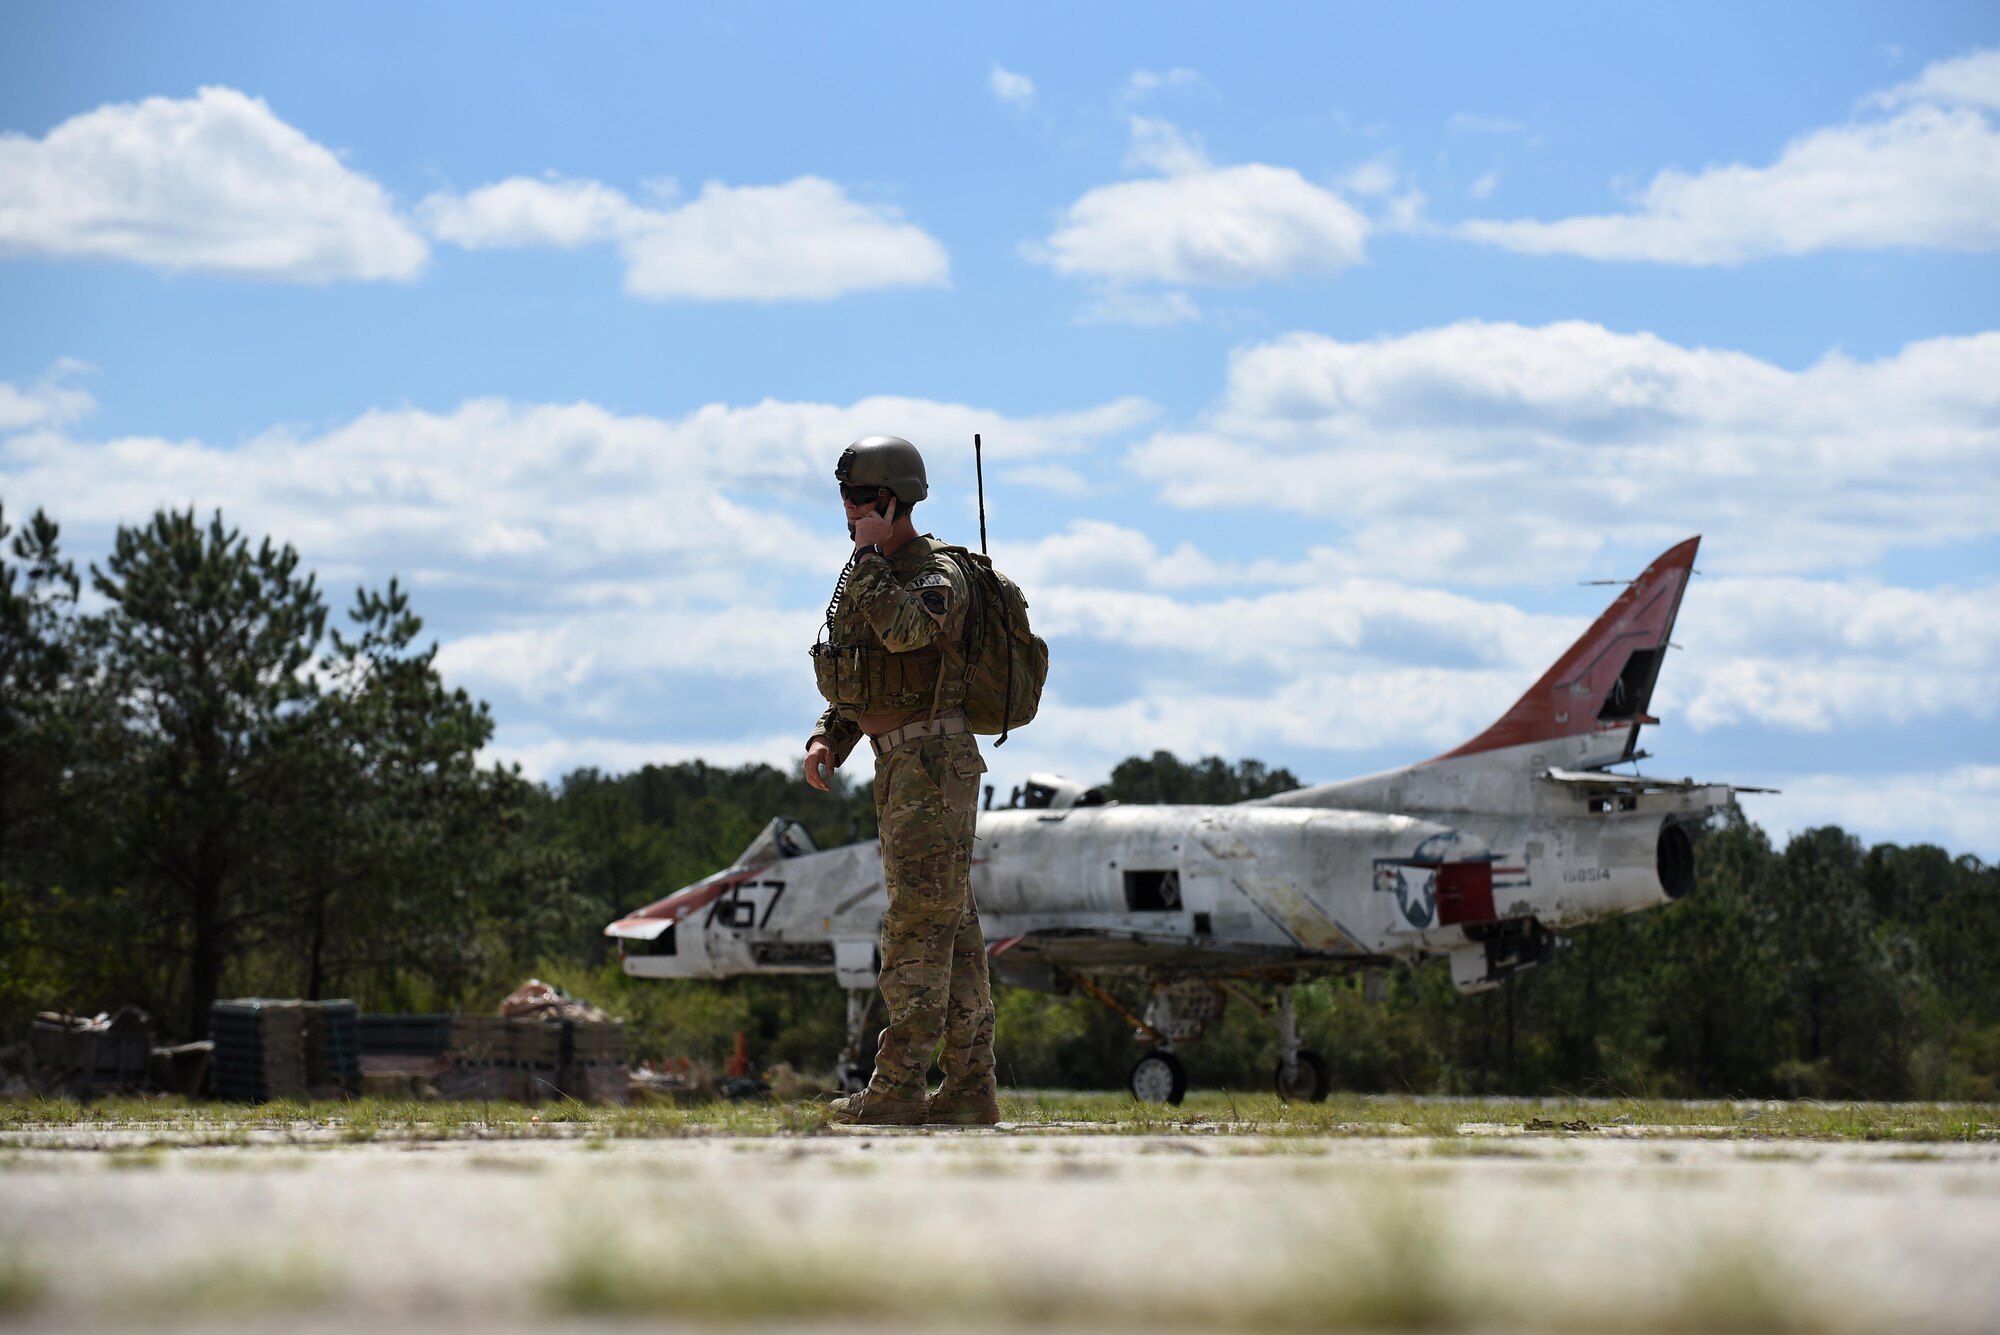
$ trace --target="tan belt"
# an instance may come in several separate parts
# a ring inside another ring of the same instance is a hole
[[[928,737],[939,737],[960,734],[969,731],[969,721],[962,712],[945,715],[933,720],[917,720],[882,734],[870,736],[868,740],[879,758],[903,743]]]

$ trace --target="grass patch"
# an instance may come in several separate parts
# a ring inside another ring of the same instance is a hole
[[[554,1316],[663,1318],[696,1324],[881,1323],[920,1329],[956,1328],[1382,1331],[1456,1329],[1475,1316],[1474,1285],[1437,1261],[1444,1243],[1434,1219],[1405,1199],[1358,1201],[1336,1232],[1304,1220],[1274,1244],[1268,1265],[1221,1273],[1195,1266],[1171,1268],[1137,1287],[1119,1268],[1080,1267],[1036,1274],[1031,1284],[956,1263],[947,1255],[901,1255],[889,1266],[860,1238],[804,1243],[721,1230],[676,1232],[673,1245],[647,1244],[635,1233],[595,1237],[561,1257],[538,1288],[543,1305]]]
[[[0,1316],[24,1313],[39,1305],[46,1293],[46,1285],[40,1274],[30,1263],[24,1245],[17,1241],[9,1241],[0,1250]]]
[[[1727,1244],[1713,1243],[1688,1264],[1680,1278],[1678,1300],[1654,1319],[1655,1328],[1718,1332],[1805,1332],[1826,1329],[1826,1322],[1808,1305],[1807,1296],[1815,1290],[1792,1273],[1767,1246],[1752,1238],[1738,1238]]]
[[[1251,1134],[1272,1138],[1405,1137],[1452,1140],[1467,1136],[1466,1128],[1587,1125],[1578,1135],[1611,1134],[1656,1139],[1794,1139],[1944,1143],[2000,1140],[2000,1108],[1961,1104],[1772,1103],[1748,1105],[1719,1101],[1439,1098],[1339,1094],[1320,1104],[1284,1103],[1272,1095],[1202,1091],[1178,1107],[1139,1104],[1122,1093],[1091,1092],[1002,1097],[1002,1119],[1017,1130],[1053,1134],[1192,1136]],[[86,1133],[148,1131],[154,1145],[383,1143],[503,1139],[664,1139],[715,1136],[745,1138],[819,1135],[826,1131],[827,1108],[816,1102],[762,1102],[604,1107],[568,1102],[540,1105],[368,1099],[318,1103],[225,1104],[166,1099],[112,1099],[87,1105],[54,1100],[0,1102],[0,1135],[17,1147],[97,1149]]]
[[[148,1292],[144,1311],[148,1314],[167,1313],[184,1316],[235,1318],[311,1310],[331,1303],[337,1288],[323,1266],[304,1252],[275,1257],[226,1257],[195,1266]]]
[[[1533,1160],[1545,1157],[1535,1150],[1511,1141],[1494,1138],[1459,1137],[1451,1139],[1439,1139],[1431,1141],[1425,1151],[1434,1157],[1457,1158],[1500,1158]]]

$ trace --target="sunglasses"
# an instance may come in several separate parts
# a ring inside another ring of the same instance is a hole
[[[882,488],[878,486],[840,486],[841,497],[848,505],[874,505],[881,496]]]

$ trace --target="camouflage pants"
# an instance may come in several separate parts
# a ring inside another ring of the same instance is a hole
[[[950,1089],[974,1090],[992,1079],[994,1018],[983,935],[969,886],[979,777],[986,769],[971,734],[908,741],[877,760],[875,793],[889,906],[882,926],[880,986],[889,1019],[879,1042],[871,1088],[897,1098],[922,1098],[934,1055]]]

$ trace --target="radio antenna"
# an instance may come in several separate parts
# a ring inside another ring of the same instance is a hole
[[[975,433],[974,439],[975,447],[975,466],[978,490],[981,551],[982,555],[987,555],[987,543],[986,520],[983,491],[983,470],[981,438],[979,433]]]

